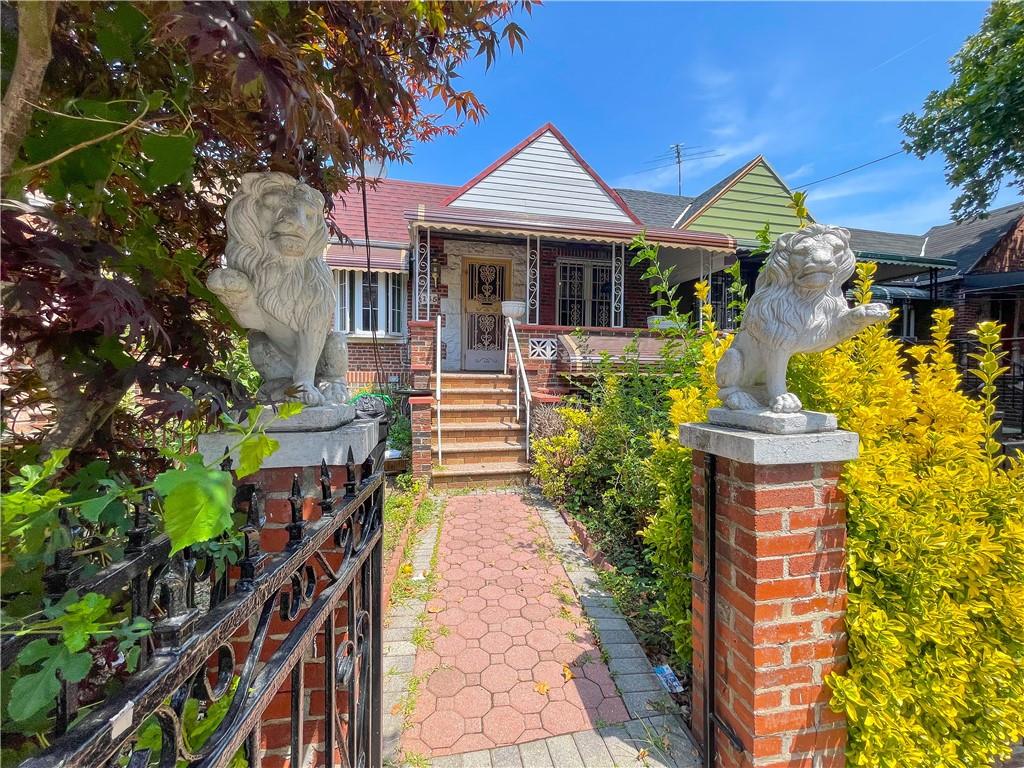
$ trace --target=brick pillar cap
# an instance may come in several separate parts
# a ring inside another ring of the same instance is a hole
[[[808,434],[796,434],[780,435],[755,432],[705,423],[686,423],[679,426],[679,437],[681,445],[710,454],[757,466],[804,464],[842,462],[854,459],[859,455],[859,436],[855,433],[843,430]]]
[[[322,460],[333,466],[346,464],[350,449],[355,465],[364,462],[379,441],[379,418],[357,420],[332,430],[293,432],[275,432],[271,435],[279,444],[278,450],[263,460],[262,469],[319,467]],[[198,439],[199,452],[207,463],[223,458],[225,447],[234,448],[238,442],[238,437],[235,433],[219,432],[200,435]],[[231,455],[237,466],[238,452],[234,449]]]

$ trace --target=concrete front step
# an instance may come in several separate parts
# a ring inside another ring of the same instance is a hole
[[[494,462],[450,465],[432,468],[432,485],[437,488],[447,489],[470,488],[489,488],[510,485],[527,485],[530,477],[530,465],[524,462]]]
[[[444,437],[443,463],[444,467],[452,467],[468,464],[514,463],[524,461],[526,457],[524,444],[512,441],[479,443],[454,442]],[[435,463],[439,460],[435,441],[432,452]]]

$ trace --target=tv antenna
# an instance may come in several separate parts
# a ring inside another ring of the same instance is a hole
[[[725,154],[714,149],[706,148],[699,145],[691,146],[684,143],[674,143],[669,146],[668,151],[647,162],[655,166],[644,170],[657,170],[675,165],[677,170],[677,195],[682,196],[684,163],[688,160],[708,159],[721,156]]]

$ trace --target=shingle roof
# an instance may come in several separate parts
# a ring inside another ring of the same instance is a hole
[[[367,208],[369,223],[369,233],[371,242],[385,241],[399,243],[407,243],[409,239],[409,226],[404,217],[404,210],[414,209],[421,205],[437,207],[457,186],[383,179],[374,186],[367,185]],[[347,191],[336,196],[333,218],[343,232],[354,240],[363,240],[364,227],[361,194],[358,185],[353,184]]]
[[[646,227],[671,228],[675,224],[676,220],[693,198],[663,193],[640,190],[616,188],[615,190]]]
[[[986,217],[958,224],[954,223],[933,227],[926,234],[928,241],[925,251],[925,255],[932,258],[947,258],[955,260],[959,266],[951,275],[961,275],[970,272],[978,263],[1017,222],[1024,214],[1024,202],[1009,205],[990,212]]]
[[[851,237],[851,246],[855,252],[864,253],[910,256],[920,256],[926,239],[922,236],[901,234],[847,227]]]

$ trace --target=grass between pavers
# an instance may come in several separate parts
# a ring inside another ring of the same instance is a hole
[[[418,537],[411,537],[407,550],[406,564],[408,568],[403,565],[392,591],[392,603],[396,604],[414,599],[425,605],[433,598],[437,579],[437,565],[445,515],[445,496],[439,498],[430,496],[428,504],[420,505],[427,508],[425,517],[420,527],[424,527],[436,516],[436,534],[431,554],[429,569],[420,579],[413,579],[414,574],[408,556],[418,543]],[[406,690],[391,714],[402,715],[402,732],[411,726],[411,718],[415,711],[420,688],[437,668],[410,677]],[[412,630],[410,640],[416,648],[432,648],[435,637],[430,628],[429,613],[425,610],[417,614],[417,624]],[[429,764],[429,758],[416,752],[407,752],[402,750],[400,764],[414,768],[426,768]],[[447,635],[451,630],[443,626],[437,631],[437,636]]]

